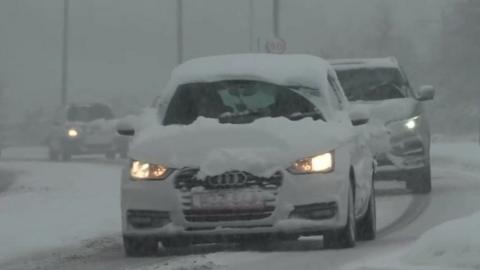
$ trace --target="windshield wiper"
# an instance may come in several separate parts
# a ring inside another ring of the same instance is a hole
[[[385,81],[372,87],[368,88],[368,91],[375,91],[383,87],[387,86],[391,86],[393,87],[401,93],[402,91],[401,86],[397,86],[399,85],[394,81],[396,80],[391,80],[389,81]]]
[[[219,119],[220,123],[248,123],[252,122],[257,119],[265,116],[265,114],[260,111],[248,110],[244,111],[243,111],[235,113],[228,112],[221,115],[220,115]]]
[[[296,121],[306,118],[310,117],[314,120],[321,120],[325,121],[323,114],[318,111],[312,111],[314,112],[309,112],[305,113],[297,112],[291,114],[286,117],[291,120]]]

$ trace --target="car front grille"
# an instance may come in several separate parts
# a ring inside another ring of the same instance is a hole
[[[270,177],[259,177],[246,172],[236,171],[232,171],[216,176],[210,176],[203,179],[198,179],[197,175],[200,170],[187,168],[180,171],[175,178],[175,188],[180,191],[184,217],[187,222],[219,222],[259,220],[270,217],[274,211],[278,194],[278,190],[283,181],[283,176],[282,172],[278,172]],[[221,209],[195,209],[192,204],[192,198],[197,189],[204,191],[212,192],[219,191],[254,190],[262,192],[266,192],[271,195],[264,199],[264,206],[258,209],[230,209],[226,207]]]
[[[234,189],[252,187],[256,187],[268,190],[279,188],[282,184],[283,179],[283,175],[280,171],[269,177],[259,177],[247,172],[237,171],[232,171],[216,176],[208,176],[204,179],[199,179],[196,177],[199,170],[188,168],[180,171],[177,175],[175,181],[175,188],[185,191],[189,191],[193,188],[198,187],[202,187],[208,190],[229,189]]]

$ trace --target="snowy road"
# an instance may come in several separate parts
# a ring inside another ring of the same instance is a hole
[[[451,219],[465,216],[480,210],[480,180],[474,159],[462,151],[452,151],[459,148],[470,149],[479,146],[466,143],[462,144],[437,144],[432,148],[433,177],[434,190],[430,196],[411,196],[396,183],[379,183],[377,187],[379,239],[373,242],[361,243],[354,249],[337,251],[323,250],[321,240],[308,238],[298,242],[282,244],[266,252],[240,250],[237,246],[223,246],[217,245],[197,247],[166,255],[162,249],[156,257],[135,259],[124,257],[120,237],[119,189],[120,164],[106,162],[99,158],[83,158],[70,163],[49,163],[44,160],[45,154],[42,149],[10,149],[1,163],[0,169],[19,172],[15,181],[2,191],[0,181],[0,269],[14,270],[43,269],[189,269],[339,269],[355,267],[375,258],[381,258],[405,248],[431,227]]]

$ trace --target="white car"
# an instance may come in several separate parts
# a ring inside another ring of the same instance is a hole
[[[175,69],[162,99],[165,106],[159,106],[159,125],[142,130],[136,134],[132,123],[120,123],[117,128],[121,135],[135,136],[129,154],[132,162],[123,171],[121,190],[124,248],[128,256],[139,256],[154,253],[160,241],[164,248],[183,247],[203,241],[267,241],[273,239],[295,239],[302,235],[323,235],[326,248],[352,248],[357,240],[371,240],[375,238],[375,203],[373,180],[374,161],[367,144],[363,125],[369,118],[361,112],[350,113],[358,119],[350,119],[349,105],[334,71],[328,63],[318,57],[303,55],[267,55],[257,54],[208,57],[189,61]]]

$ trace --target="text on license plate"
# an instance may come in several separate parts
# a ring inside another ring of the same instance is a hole
[[[263,209],[265,205],[263,193],[258,191],[244,190],[227,190],[225,191],[206,192],[198,193],[194,193],[192,196],[192,207],[195,209],[206,209],[210,210],[223,209]]]

